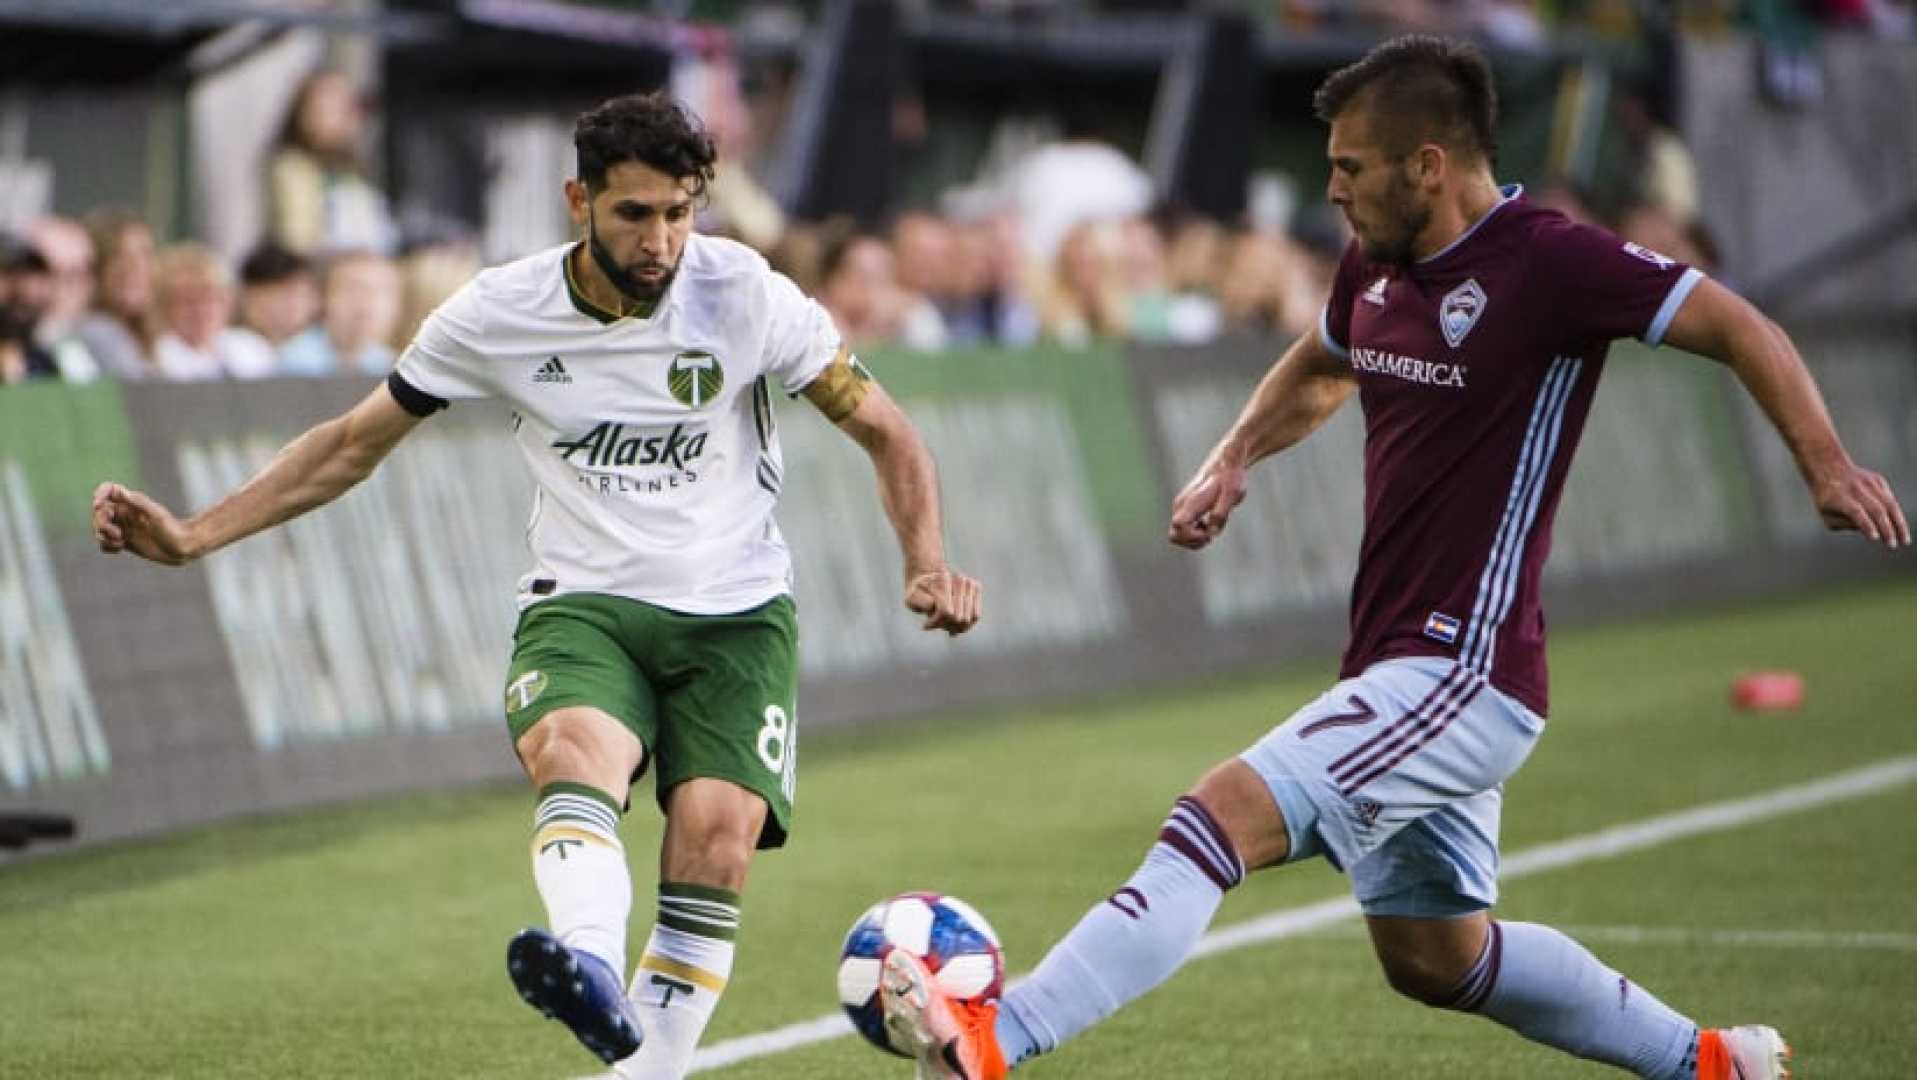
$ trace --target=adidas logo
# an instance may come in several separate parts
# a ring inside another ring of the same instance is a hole
[[[553,356],[533,374],[532,381],[536,383],[562,383],[569,384],[573,381],[562,362],[557,356]]]
[[[1386,302],[1385,292],[1388,282],[1388,277],[1380,277],[1369,287],[1363,295],[1363,299],[1375,305],[1383,306]]]

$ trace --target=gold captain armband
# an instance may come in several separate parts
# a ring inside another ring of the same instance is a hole
[[[822,372],[802,390],[803,395],[831,421],[836,424],[853,414],[874,384],[871,372],[843,346]]]

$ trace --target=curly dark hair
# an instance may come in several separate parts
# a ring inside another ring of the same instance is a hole
[[[1401,156],[1430,141],[1495,162],[1497,98],[1490,69],[1481,51],[1472,43],[1424,35],[1404,35],[1380,44],[1358,61],[1332,73],[1316,91],[1313,107],[1318,118],[1329,123],[1360,98],[1388,153]]]
[[[686,183],[695,199],[702,196],[712,179],[717,154],[713,141],[698,118],[664,91],[615,97],[578,116],[574,130],[578,177],[592,193],[604,189],[609,169],[624,162],[639,162]]]

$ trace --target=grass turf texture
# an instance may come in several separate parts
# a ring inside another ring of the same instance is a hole
[[[596,1071],[590,1057],[514,997],[500,961],[508,935],[542,916],[526,863],[531,797],[514,788],[423,796],[237,825],[0,868],[0,1077],[183,1076],[572,1077]],[[756,1032],[833,1010],[832,969],[843,930],[871,900],[912,887],[956,893],[995,921],[1017,972],[1130,872],[1173,798],[1210,764],[1248,743],[1326,684],[1325,664],[1287,677],[1186,690],[1137,701],[994,717],[984,724],[808,742],[794,848],[759,859],[748,887],[738,966],[707,1041]],[[1618,823],[1766,790],[1917,750],[1917,661],[1910,641],[1917,582],[1906,581],[1724,614],[1560,635],[1553,648],[1555,714],[1545,740],[1506,793],[1505,847],[1513,851]],[[1529,1045],[1485,1021],[1428,1012],[1386,991],[1365,942],[1349,926],[1201,960],[1120,1015],[1020,1077],[1375,1076],[1410,1068],[1431,1080],[1619,1075]],[[1502,916],[1574,926],[1917,933],[1916,786],[1518,881],[1506,888]],[[1861,1080],[1917,1077],[1917,955],[1903,950],[1597,942],[1599,955],[1704,1022],[1772,1021],[1799,1047],[1799,1076]],[[848,1037],[705,1075],[739,1078],[905,1077],[911,1067]],[[1256,875],[1228,899],[1218,925],[1343,893],[1342,880],[1319,863]],[[1732,676],[1762,666],[1791,666],[1806,674],[1810,702],[1797,714],[1737,714],[1726,703]],[[624,828],[636,868],[635,953],[651,920],[651,864],[661,825],[646,798]]]

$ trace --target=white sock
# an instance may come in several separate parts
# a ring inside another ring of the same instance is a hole
[[[667,882],[660,887],[659,918],[635,969],[628,995],[644,1027],[645,1041],[639,1052],[617,1065],[616,1073],[623,1080],[677,1080],[686,1075],[701,1036],[721,998],[733,964],[740,906],[738,894],[719,888]]]
[[[1572,939],[1549,927],[1529,923],[1492,921],[1483,954],[1448,1007],[1477,1012],[1533,1040],[1582,1058],[1625,1068],[1652,1080],[1691,1080],[1684,1066],[1697,1038],[1696,1025],[1603,963]]]
[[[554,783],[542,788],[536,813],[532,853],[534,880],[547,910],[550,930],[566,946],[598,956],[623,978],[625,966],[625,933],[631,905],[631,884],[622,843],[617,836],[618,804],[610,795],[581,783]]]
[[[1028,980],[1004,996],[997,1028],[1001,1049],[1010,1065],[1053,1049],[1164,981],[1181,965],[1212,920],[1226,890],[1243,880],[1244,868],[1226,834],[1195,799],[1181,797],[1143,863],[1123,887],[1091,910],[1046,956]]]

